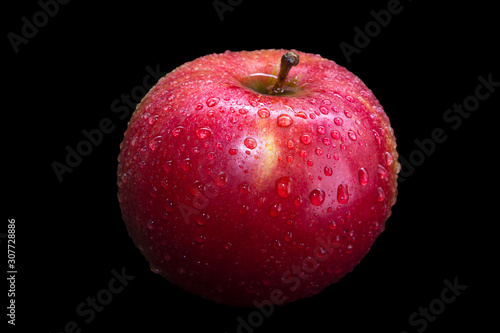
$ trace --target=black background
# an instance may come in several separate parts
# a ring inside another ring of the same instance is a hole
[[[454,2],[448,5],[427,1],[401,1],[402,10],[348,61],[338,45],[343,42],[354,45],[355,27],[362,29],[374,19],[369,12],[386,9],[389,1],[345,2],[242,1],[220,19],[211,2],[175,1],[68,2],[15,54],[7,36],[10,31],[20,35],[24,16],[31,20],[40,7],[35,0],[2,5],[4,71],[2,133],[5,194],[1,232],[7,233],[7,218],[16,218],[16,262],[17,266],[16,299],[16,331],[29,328],[41,332],[63,332],[67,322],[75,321],[83,333],[128,330],[168,332],[181,331],[237,332],[239,317],[246,319],[254,310],[221,306],[182,291],[151,271],[126,232],[116,197],[116,160],[126,123],[111,111],[111,103],[142,83],[146,66],[168,72],[185,62],[210,53],[271,48],[293,48],[334,60],[359,76],[381,101],[395,131],[400,155],[407,159],[417,148],[415,140],[429,139],[433,130],[441,127],[448,137],[399,186],[398,201],[382,235],[359,266],[353,272],[318,295],[274,310],[272,315],[251,329],[255,332],[360,332],[364,331],[415,332],[423,326],[411,326],[408,317],[440,296],[446,279],[468,287],[425,328],[425,332],[450,332],[468,327],[480,332],[494,326],[497,253],[495,245],[498,217],[493,215],[499,174],[496,139],[500,87],[454,130],[442,120],[444,112],[474,93],[480,76],[499,82],[498,19],[494,2]],[[96,128],[103,117],[111,119],[115,129],[59,183],[50,163],[64,161],[67,145],[74,147],[83,139],[82,130]],[[89,323],[75,311],[78,305],[108,286],[113,269],[136,277]],[[1,309],[6,309],[8,284],[3,284]],[[6,253],[6,240],[2,239],[2,253]],[[2,323],[8,318],[2,313]]]

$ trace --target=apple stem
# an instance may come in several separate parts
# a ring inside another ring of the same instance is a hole
[[[291,51],[284,54],[281,59],[281,64],[279,73],[277,81],[273,88],[271,90],[270,94],[282,94],[284,91],[283,85],[289,73],[290,69],[294,66],[298,65],[299,61],[299,55]]]

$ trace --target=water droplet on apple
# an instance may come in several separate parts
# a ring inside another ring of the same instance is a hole
[[[282,114],[277,117],[277,123],[279,127],[288,127],[293,124],[293,120],[289,115],[285,114]]]
[[[301,136],[300,139],[302,142],[303,143],[307,145],[311,143],[311,137],[309,135],[305,134]]]
[[[275,240],[274,244],[273,242],[273,247],[277,250],[279,250],[281,247],[282,246],[280,241],[279,240]]]
[[[343,122],[342,118],[338,117],[335,117],[334,119],[334,123],[339,126],[340,126],[344,123]]]
[[[377,200],[378,202],[382,202],[385,198],[385,193],[384,191],[380,186],[377,190]]]
[[[284,238],[286,242],[291,242],[293,236],[292,231],[291,233],[290,231],[286,233],[284,237]]]
[[[196,134],[196,136],[200,139],[205,139],[210,137],[212,133],[212,131],[208,128],[199,128],[195,130]]]
[[[382,144],[381,143],[381,138],[379,133],[374,129],[373,132],[375,139],[378,145]]]
[[[203,226],[207,224],[209,219],[209,215],[205,213],[200,213],[196,215],[195,216],[195,220],[198,225]]]
[[[358,172],[358,178],[360,185],[364,186],[368,183],[369,179],[369,178],[368,174],[365,168],[360,168],[360,170]]]
[[[314,205],[318,206],[322,205],[325,199],[325,193],[323,190],[319,189],[315,189],[313,190],[312,190],[309,196],[310,202]]]
[[[169,199],[167,197],[165,200],[164,207],[165,211],[169,212],[173,212],[175,209],[174,203]]]
[[[259,117],[264,118],[266,118],[270,117],[270,111],[264,108],[259,110],[258,109],[258,113]]]
[[[230,155],[236,155],[238,151],[236,148],[230,148],[232,149],[228,149],[230,150],[228,151]]]
[[[327,176],[332,176],[333,174],[333,169],[331,167],[327,166],[325,166],[324,170],[324,174]]]
[[[273,217],[277,217],[280,213],[282,208],[280,203],[275,203],[271,205],[270,210],[270,216]]]
[[[185,171],[187,171],[191,170],[192,166],[192,163],[190,159],[188,158],[184,160],[180,163],[181,168]]]
[[[149,220],[147,223],[147,228],[151,230],[155,229],[154,228],[154,222],[153,220]]]
[[[161,136],[157,136],[153,138],[149,141],[149,146],[151,150],[155,151],[157,149],[161,142],[162,138]]]
[[[319,147],[315,149],[315,151],[316,155],[321,156],[323,153],[323,149]]]
[[[218,103],[220,99],[221,98],[215,97],[210,97],[206,102],[207,106],[212,107],[218,104]]]
[[[197,196],[201,195],[205,191],[205,187],[202,182],[198,181],[196,181],[191,184],[190,189],[191,194],[196,197]]]
[[[294,147],[294,144],[292,140],[288,140],[287,142],[287,146],[290,150],[291,149]]]
[[[294,200],[294,202],[295,206],[299,207],[302,206],[303,202],[302,196],[301,195],[297,195]]]
[[[280,178],[276,181],[275,185],[277,192],[280,197],[285,198],[289,197],[291,193],[291,182],[289,178],[285,176]]]
[[[322,106],[319,108],[319,111],[323,114],[327,115],[329,112],[327,108],[328,107]]]
[[[383,166],[379,164],[377,168],[377,172],[378,176],[380,179],[384,179],[388,176],[388,172],[387,171]]]
[[[257,146],[257,142],[252,138],[246,138],[244,141],[244,145],[249,149],[255,149]]]
[[[333,130],[331,133],[331,137],[336,140],[338,140],[340,137],[340,132],[336,130]]]
[[[335,230],[337,227],[337,223],[334,221],[330,220],[328,223],[328,228],[331,230]]]
[[[357,136],[355,132],[351,130],[349,130],[348,133],[349,138],[354,141],[358,140],[357,139]]]
[[[390,152],[386,152],[385,155],[386,166],[389,166],[393,164],[394,160],[393,156]]]
[[[172,130],[172,135],[173,137],[177,137],[181,135],[183,133],[184,129],[182,126],[178,126]]]
[[[240,215],[244,215],[248,212],[249,208],[249,206],[248,205],[244,205],[244,204],[240,206],[239,209],[239,213]]]
[[[325,126],[319,125],[317,128],[317,133],[321,135],[324,135],[326,133],[326,129]]]
[[[348,186],[346,185],[340,184],[337,190],[337,199],[340,204],[344,204],[348,202],[349,198],[348,190]]]
[[[250,191],[250,185],[247,183],[242,183],[238,185],[238,187],[239,191],[243,194],[248,194]]]
[[[195,237],[194,237],[197,243],[201,243],[200,244],[204,242],[206,238],[205,236],[201,235],[195,235]]]
[[[227,173],[223,172],[220,172],[214,179],[214,181],[215,185],[221,188],[225,186],[228,182],[228,177]]]

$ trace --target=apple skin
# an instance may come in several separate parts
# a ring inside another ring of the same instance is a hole
[[[366,254],[381,232],[396,200],[399,166],[394,134],[387,117],[377,99],[361,80],[343,67],[320,56],[294,50],[300,57],[300,63],[291,69],[286,82],[291,94],[273,95],[259,93],[250,88],[266,85],[278,71],[281,57],[288,50],[259,50],[207,55],[182,65],[161,79],[140,102],[130,121],[122,142],[118,170],[118,198],[129,235],[148,261],[153,272],[160,274],[177,286],[208,299],[234,306],[258,306],[270,302],[281,305],[316,294],[351,271]]]

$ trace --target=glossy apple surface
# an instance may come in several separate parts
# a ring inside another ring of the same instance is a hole
[[[341,278],[358,264],[381,232],[396,200],[398,165],[395,138],[387,116],[376,98],[358,77],[334,62],[316,55],[295,51],[300,57],[300,64],[290,69],[282,94],[270,94],[280,68],[280,59],[287,50],[260,50],[208,55],[182,65],[161,79],[137,106],[122,141],[118,170],[118,196],[124,220],[131,238],[149,262],[152,270],[178,286],[209,299],[235,306],[253,306],[269,300],[276,304],[283,304],[315,294]]]

